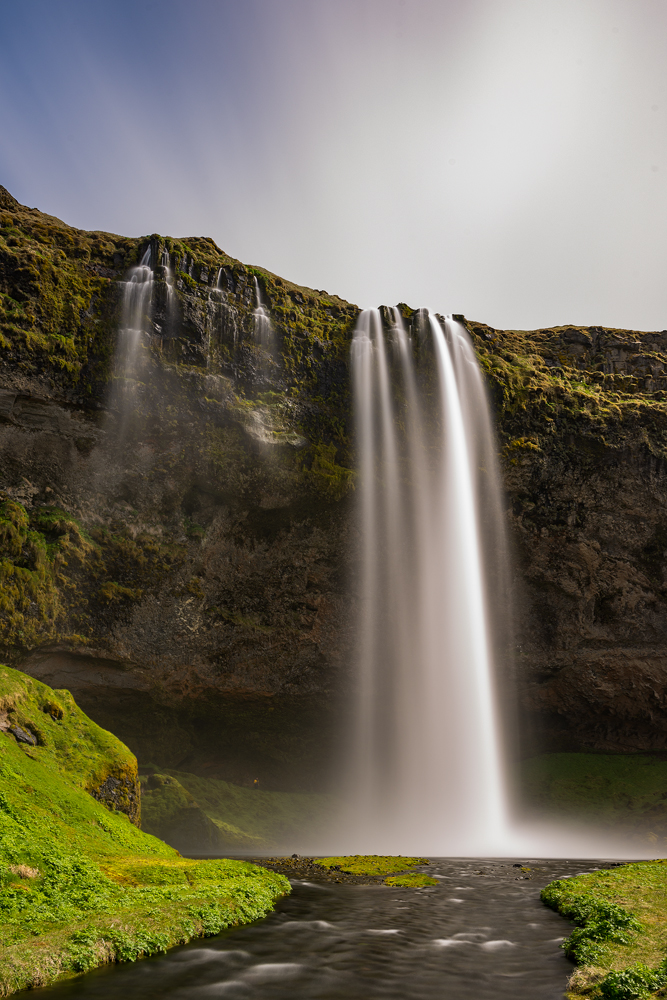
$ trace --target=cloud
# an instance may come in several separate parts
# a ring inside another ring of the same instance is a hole
[[[0,126],[11,139],[0,154],[4,183],[20,198],[83,227],[135,233],[209,234],[231,254],[306,284],[327,288],[365,306],[401,300],[446,311],[460,311],[499,326],[530,327],[568,321],[660,329],[665,315],[661,254],[665,217],[667,74],[661,50],[667,10],[656,0],[457,0],[337,0],[231,0],[97,5],[61,0],[57,9],[43,0],[26,0],[6,18],[10,56],[0,68]]]

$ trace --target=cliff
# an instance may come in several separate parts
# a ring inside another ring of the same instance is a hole
[[[355,576],[354,462],[348,358],[358,307],[234,260],[205,238],[127,237],[79,230],[19,204],[3,188],[0,194],[0,471],[3,482],[0,645],[7,661],[52,684],[69,688],[92,717],[121,736],[144,763],[275,789],[319,789],[346,707],[356,606]],[[516,662],[526,749],[652,750],[665,744],[665,456],[667,420],[667,335],[570,326],[530,332],[502,331],[466,321],[493,397],[508,503],[508,522],[515,556],[514,605]],[[154,265],[153,308],[141,347],[142,373],[133,386],[134,415],[128,425],[121,406],[125,387],[112,365],[122,310],[123,279],[149,248]],[[258,291],[274,326],[271,349],[254,335]],[[406,324],[416,333],[424,319],[420,312],[401,305]]]

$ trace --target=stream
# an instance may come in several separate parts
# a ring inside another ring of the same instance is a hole
[[[215,997],[244,1000],[367,1000],[371,998],[394,1000],[561,1000],[572,967],[559,946],[572,927],[538,900],[541,888],[553,880],[606,866],[604,862],[524,861],[525,872],[511,860],[433,859],[426,870],[440,884],[420,889],[294,881],[292,894],[279,902],[275,911],[261,921],[177,948],[164,955],[130,964],[109,966],[38,991],[52,1000],[180,1000]]]

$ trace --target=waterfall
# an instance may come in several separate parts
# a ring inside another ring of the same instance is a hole
[[[119,417],[115,435],[119,444],[124,440],[130,415],[137,405],[138,382],[143,366],[141,351],[143,340],[147,333],[151,314],[154,285],[154,273],[151,266],[152,253],[150,245],[146,250],[139,265],[131,268],[121,286],[121,320],[113,366],[113,374],[109,404],[112,411],[116,411]]]
[[[254,337],[257,344],[271,353],[274,345],[274,335],[273,326],[268,312],[262,303],[260,289],[257,277],[254,275],[254,281],[256,301],[256,307],[253,312],[254,332]]]
[[[154,277],[151,265],[151,246],[146,249],[139,265],[131,268],[122,286],[121,323],[119,333],[119,339],[115,362],[116,377],[132,378],[137,374],[138,356],[142,338],[145,333],[152,300]]]
[[[419,344],[413,346],[396,309],[387,336],[378,309],[361,313],[351,346],[360,477],[359,492],[361,542],[359,684],[352,769],[355,792],[355,850],[444,854],[498,854],[510,846],[506,780],[493,657],[493,629],[488,607],[489,586],[500,583],[499,563],[504,555],[499,483],[491,423],[481,375],[467,333],[458,322],[428,316]]]
[[[175,293],[173,285],[173,274],[171,268],[171,258],[168,250],[165,246],[162,251],[161,258],[167,298],[166,302],[167,326],[170,327],[173,317],[175,305]]]

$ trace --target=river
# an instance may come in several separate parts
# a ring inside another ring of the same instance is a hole
[[[603,862],[551,861],[514,861],[471,859],[433,859],[426,870],[439,884],[419,889],[399,889],[382,885],[352,885],[300,880],[292,882],[292,894],[280,901],[275,911],[262,921],[172,950],[168,954],[131,964],[108,966],[37,992],[53,1000],[192,1000],[216,997],[244,1000],[443,1000],[561,1000],[572,967],[559,946],[572,927],[538,900],[541,888],[554,879],[607,866]],[[35,990],[22,996],[35,1000]]]

